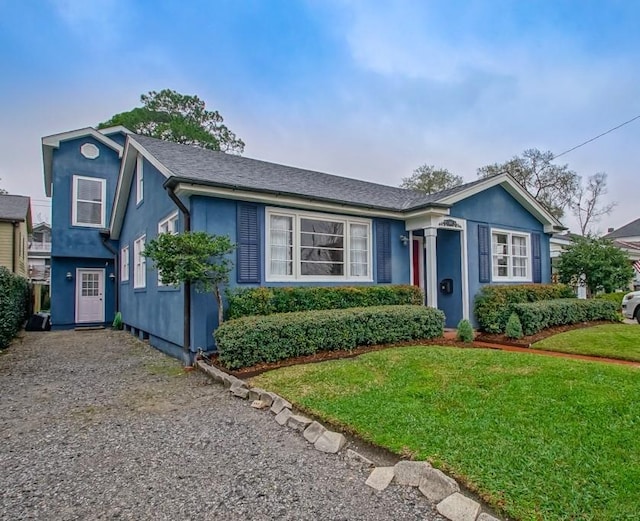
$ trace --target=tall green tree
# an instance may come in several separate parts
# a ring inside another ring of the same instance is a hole
[[[244,142],[223,124],[223,117],[216,111],[206,110],[205,102],[195,95],[185,95],[169,89],[165,89],[158,92],[154,90],[140,96],[142,106],[129,111],[117,114],[108,120],[99,124],[97,128],[104,128],[121,125],[138,134],[212,150],[218,150],[226,152],[241,154],[244,149]]]
[[[160,274],[161,279],[164,284],[175,285],[186,282],[192,283],[197,291],[206,292],[212,291],[216,300],[218,311],[218,324],[223,324],[223,311],[222,287],[228,283],[233,264],[229,256],[234,251],[235,247],[228,236],[214,235],[199,231],[176,234],[164,233],[159,235],[145,246],[143,255],[153,261]]]
[[[428,194],[436,193],[441,191],[461,185],[463,182],[463,178],[450,172],[445,168],[437,168],[432,165],[423,164],[414,170],[411,176],[403,178],[400,187],[422,192]]]
[[[604,238],[586,236],[588,237],[574,237],[572,245],[568,246],[566,251],[559,257],[558,270],[560,282],[572,285],[585,284],[591,295],[599,291],[604,291],[608,293],[621,289],[627,288],[634,275],[634,271],[628,256],[624,251],[614,245],[612,241]]]
[[[543,152],[537,149],[527,149],[520,156],[516,156],[504,163],[497,163],[479,168],[477,172],[478,176],[484,178],[504,173],[508,173],[518,181],[525,189],[555,217],[560,218],[564,215],[565,209],[570,206],[575,197],[580,185],[580,179],[577,173],[569,169],[568,165],[558,165],[553,163],[554,156],[551,151]]]

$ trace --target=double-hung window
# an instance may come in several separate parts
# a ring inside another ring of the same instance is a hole
[[[146,236],[144,235],[134,241],[134,288],[146,288],[146,259],[142,253],[145,248],[145,242]]]
[[[125,246],[121,248],[120,259],[120,281],[125,282],[129,280],[129,268],[130,264],[129,255],[129,246]]]
[[[138,154],[136,164],[136,204],[140,204],[143,200],[144,190],[144,183],[143,174],[144,176],[143,167],[143,159],[142,155]]]
[[[158,227],[158,234],[168,233],[171,234],[177,234],[178,214],[179,212],[175,211],[167,217],[159,222]],[[165,284],[163,283],[160,269],[157,273],[158,277],[158,286],[165,286]]]
[[[530,235],[528,234],[494,229],[492,232],[492,251],[493,281],[531,281],[531,258]]]
[[[316,281],[333,280],[371,280],[371,221],[354,218],[329,215],[268,209],[266,214],[267,280],[271,281],[286,280]]]
[[[105,210],[106,180],[97,178],[86,177],[74,175],[73,180],[72,225],[101,228],[105,227]]]

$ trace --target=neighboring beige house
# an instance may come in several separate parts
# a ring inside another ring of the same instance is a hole
[[[0,266],[4,266],[14,273],[28,278],[28,265],[27,261],[28,249],[28,236],[32,229],[30,206],[30,197],[15,195],[0,195]]]
[[[51,225],[45,222],[41,222],[33,225],[32,233],[29,235],[28,250],[28,271],[29,277],[32,282],[47,285],[50,283],[51,245]]]

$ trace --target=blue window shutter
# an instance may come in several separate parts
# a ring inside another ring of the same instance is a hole
[[[479,264],[479,283],[489,283],[491,279],[490,250],[490,236],[489,227],[486,225],[478,225],[478,242]]]
[[[391,255],[391,227],[389,222],[379,221],[376,224],[376,239],[377,283],[392,283]]]
[[[256,205],[237,203],[237,283],[260,283],[260,233],[258,221],[258,208]]]
[[[539,233],[532,233],[531,237],[532,241],[532,277],[533,283],[541,283],[542,281],[541,249],[541,238]]]

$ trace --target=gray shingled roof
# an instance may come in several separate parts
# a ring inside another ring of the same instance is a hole
[[[604,236],[607,238],[616,238],[633,237],[640,236],[640,218],[639,218],[615,230]]]
[[[431,205],[438,205],[441,199],[482,181],[480,180],[434,194],[427,195],[415,191],[282,165],[166,141],[139,135],[131,136],[173,173],[175,177],[199,183],[271,193],[276,193],[396,211],[409,210]]]
[[[0,220],[21,221],[26,221],[30,203],[29,197],[16,195],[0,195]]]

